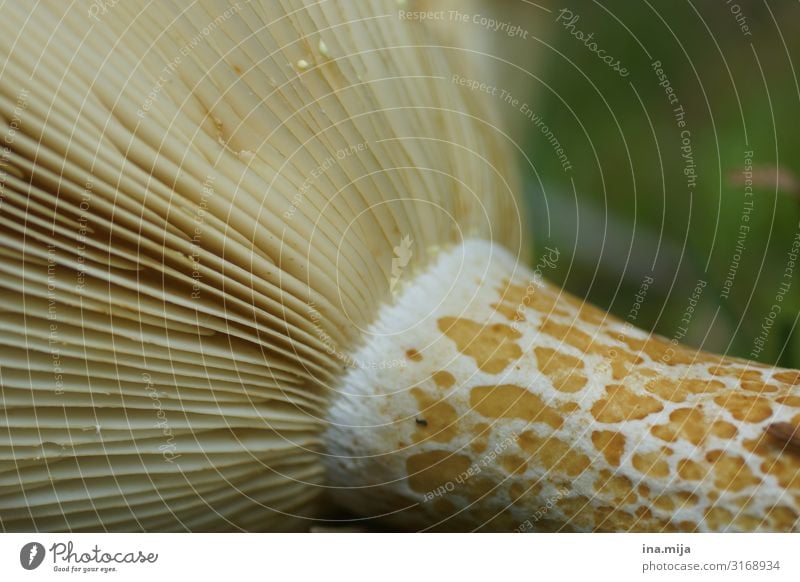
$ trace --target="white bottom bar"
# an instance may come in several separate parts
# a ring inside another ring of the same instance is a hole
[[[191,580],[309,580],[344,581],[509,580],[799,580],[798,536],[789,534],[475,534],[16,534],[0,535],[0,580],[164,580],[191,575]],[[22,562],[30,564],[41,563],[33,570],[24,569]],[[30,555],[34,542],[45,548],[42,560],[40,546]]]

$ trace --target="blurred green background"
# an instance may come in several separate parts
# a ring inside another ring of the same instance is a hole
[[[761,2],[675,2],[583,1],[560,5],[547,1],[536,6],[509,0],[496,5],[493,12],[529,26],[537,39],[496,40],[497,52],[533,74],[526,76],[513,66],[494,64],[498,83],[520,93],[553,133],[547,135],[516,108],[505,105],[502,112],[531,162],[523,159],[525,189],[531,203],[537,253],[549,245],[562,251],[558,266],[544,275],[625,319],[635,304],[643,282],[653,277],[634,323],[669,337],[682,336],[681,323],[698,281],[706,281],[682,341],[705,349],[800,368],[800,264],[787,271],[792,242],[800,231],[800,198],[794,172],[800,172],[800,91],[796,67],[800,65],[800,3],[795,1]],[[650,64],[658,59],[685,113],[697,179],[694,189],[687,188],[681,133],[665,91]],[[617,58],[631,73],[621,77],[575,36],[575,30],[593,34],[598,47]],[[753,194],[746,198],[744,179],[746,150],[753,150]],[[762,351],[756,342],[776,303],[781,309],[770,326]],[[569,29],[556,20],[564,7],[580,18]],[[553,138],[557,139],[572,167],[566,172],[554,149]],[[747,199],[753,201],[749,219],[742,218]],[[741,257],[735,269],[738,240]]]

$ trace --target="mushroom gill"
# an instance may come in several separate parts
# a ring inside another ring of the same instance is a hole
[[[441,49],[392,2],[127,2],[78,6],[48,0],[31,9],[8,3],[0,11],[0,102],[4,139],[0,179],[0,377],[3,429],[0,433],[0,516],[5,530],[304,530],[329,498],[366,517],[380,517],[400,528],[637,530],[793,530],[800,510],[800,471],[792,436],[800,421],[800,374],[693,351],[630,328],[539,280],[525,264],[526,240],[507,138],[479,93],[466,90],[451,79],[471,73],[462,51]]]

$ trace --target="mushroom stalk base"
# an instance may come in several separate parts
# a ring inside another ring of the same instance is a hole
[[[373,324],[332,401],[329,413],[327,472],[335,500],[357,514],[406,529],[533,531],[797,531],[800,511],[800,457],[795,429],[800,423],[800,373],[750,362],[707,354],[643,332],[552,287],[499,246],[474,239],[441,254],[434,266],[409,282]]]

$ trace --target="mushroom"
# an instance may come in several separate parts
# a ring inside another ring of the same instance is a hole
[[[548,284],[527,263],[528,239],[517,201],[510,147],[483,95],[452,81],[454,73],[469,79],[470,64],[461,52],[436,48],[422,26],[393,2],[138,2],[96,2],[87,8],[52,0],[29,8],[7,2],[2,9],[0,92],[3,129],[0,252],[2,431],[0,438],[0,515],[5,530],[308,530],[311,519],[328,516],[332,503],[402,529],[585,530],[797,530],[800,490],[796,429],[800,422],[800,373],[689,349],[634,328]]]

